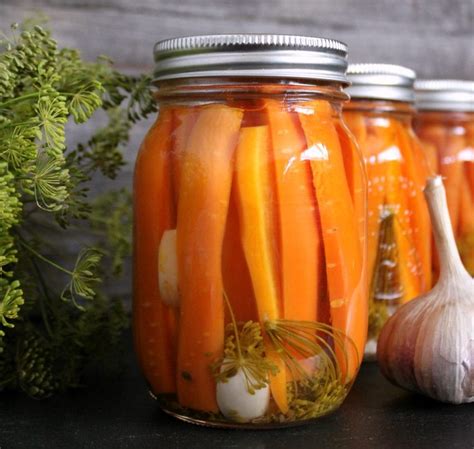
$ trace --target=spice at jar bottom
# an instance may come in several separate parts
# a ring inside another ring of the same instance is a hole
[[[134,188],[134,335],[139,362],[152,392],[166,412],[190,422],[223,427],[282,426],[322,416],[335,410],[347,395],[361,363],[367,333],[366,249],[366,180],[361,157],[341,119],[341,104],[345,99],[346,45],[326,39],[280,36],[240,35],[174,39],[160,43],[155,47],[157,96],[160,106],[159,116],[143,142],[136,161]]]

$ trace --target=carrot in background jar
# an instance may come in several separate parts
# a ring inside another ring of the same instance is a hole
[[[420,283],[421,293],[429,290],[431,286],[432,268],[431,245],[431,224],[427,205],[423,193],[429,174],[428,163],[422,148],[414,133],[405,126],[397,123],[398,143],[404,160],[403,171],[407,180],[413,182],[412,188],[408,193],[408,206],[412,213],[410,218],[413,234],[413,242],[416,248],[421,270]]]

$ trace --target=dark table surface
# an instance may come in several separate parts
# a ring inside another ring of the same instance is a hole
[[[180,422],[162,413],[149,395],[129,349],[126,353],[127,361],[125,372],[119,377],[105,384],[99,383],[87,389],[78,390],[43,401],[35,401],[18,394],[4,393],[0,396],[0,449],[119,449],[126,448],[149,449],[281,449],[330,449],[334,448],[375,449],[474,449],[474,405],[453,406],[441,404],[403,391],[393,386],[382,377],[375,363],[364,364],[349,397],[340,409],[333,414],[303,426],[269,431],[218,430],[199,427]]]

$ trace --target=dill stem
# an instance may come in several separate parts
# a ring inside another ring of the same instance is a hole
[[[24,241],[20,239],[20,244],[26,249],[38,258],[43,261],[47,263],[60,271],[61,271],[71,276],[74,276],[74,273],[57,264],[50,259],[49,259],[38,252],[29,245]]]
[[[10,106],[13,104],[28,100],[32,98],[39,97],[39,91],[38,91],[22,95],[3,102],[4,103],[0,103],[0,109]]]
[[[51,338],[55,336],[50,325],[43,297],[39,297],[39,301],[41,313],[47,333]],[[33,258],[32,263],[35,270],[41,286],[43,291],[43,293],[46,299],[50,300],[46,284],[37,264]]]
[[[21,103],[23,101],[29,100],[33,98],[39,98],[42,92],[38,91],[34,91],[36,92],[31,92],[5,101],[2,103],[0,103],[0,109],[3,109],[17,103]],[[59,95],[62,96],[69,97],[73,97],[77,95],[77,93],[63,92],[59,92]]]
[[[230,302],[227,295],[225,291],[223,291],[223,294],[225,302],[229,310],[229,312],[233,326],[235,338],[236,340],[236,347],[239,360],[243,359],[240,345],[240,341],[238,333],[237,324]]]

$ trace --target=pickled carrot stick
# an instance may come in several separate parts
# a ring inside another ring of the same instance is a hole
[[[197,118],[197,110],[187,107],[173,108],[173,133],[172,137],[173,147],[171,155],[172,175],[175,202],[177,205],[181,178],[182,160],[187,142]]]
[[[414,184],[408,194],[408,206],[411,212],[411,224],[413,232],[412,242],[414,243],[421,266],[421,272],[420,285],[421,293],[431,289],[432,265],[431,248],[431,224],[428,209],[423,192],[427,179],[430,174],[427,161],[422,148],[416,137],[412,131],[401,124],[397,123],[398,141],[402,154],[404,160],[403,171],[408,179],[413,181]]]
[[[422,140],[421,142],[424,150],[425,155],[427,159],[428,165],[430,170],[433,174],[437,174],[439,171],[438,153],[437,150],[436,146],[430,142]]]
[[[453,229],[456,237],[459,235],[459,220],[460,198],[461,183],[463,174],[463,164],[459,157],[459,152],[467,146],[465,136],[461,134],[457,134],[450,132],[447,137],[446,144],[440,148],[440,163],[439,172],[442,177],[445,186],[449,212]]]
[[[472,195],[468,186],[468,179],[464,176],[461,181],[460,198],[461,196],[460,204],[460,208],[459,227],[460,235],[462,235],[474,232],[474,196]]]
[[[468,185],[468,181],[466,177],[463,177],[460,194],[461,198],[459,224],[459,235],[458,244],[461,256],[465,266],[469,273],[474,276],[474,196],[472,195]]]
[[[440,124],[432,123],[422,123],[416,123],[416,133],[421,140],[428,142],[432,144],[438,148],[441,148],[445,143],[447,135],[445,126]]]
[[[242,127],[236,155],[236,180],[239,216],[242,242],[244,251],[252,280],[259,317],[263,327],[267,320],[275,320],[282,317],[281,292],[280,284],[277,274],[277,236],[276,213],[272,199],[275,194],[275,189],[272,169],[270,159],[270,136],[268,126]],[[270,382],[271,392],[275,402],[282,413],[286,413],[288,409],[285,363],[281,357],[272,347],[270,343],[266,340],[266,356],[275,363],[279,370],[277,375],[271,377]]]
[[[363,114],[357,111],[345,110],[343,114],[343,120],[354,136],[358,145],[361,149],[365,147],[367,136],[367,128],[365,123],[365,119]]]
[[[178,400],[182,406],[204,411],[217,411],[215,382],[210,367],[222,354],[224,342],[224,310],[222,276],[222,247],[229,203],[233,166],[233,155],[243,114],[240,110],[221,105],[210,105],[201,109],[187,143],[182,162],[177,227],[178,277],[179,289],[181,295],[177,369],[177,382]]]
[[[441,157],[441,149],[447,144],[447,132],[445,126],[431,123],[429,124],[420,123],[416,128],[417,134],[424,144],[424,148],[428,151],[428,160],[434,172],[438,174],[440,173]],[[432,236],[431,241],[432,265],[432,285],[434,285],[439,275],[439,261],[437,251],[432,249],[436,247]]]
[[[471,192],[472,197],[474,200],[474,120],[472,120],[466,124],[467,134],[467,143],[469,149],[465,159],[464,166],[468,182],[468,185]]]
[[[231,198],[227,220],[223,246],[222,263],[222,268],[224,288],[228,298],[234,315],[237,322],[258,321],[258,313],[252,283],[243,248],[242,243],[238,212],[236,180],[234,176]],[[226,316],[226,322],[230,322],[230,317]]]
[[[362,159],[362,154],[359,148],[354,142],[349,130],[342,121],[336,120],[336,127],[342,152],[346,175],[348,182],[353,202],[359,228],[359,235],[361,247],[365,254],[367,222],[367,188],[366,190],[367,174]]]
[[[158,284],[158,250],[161,238],[164,231],[175,227],[169,157],[171,144],[172,115],[170,110],[166,109],[160,112],[159,119],[146,136],[138,155],[135,168],[134,187],[134,281],[133,324],[136,348],[141,367],[154,393],[171,393],[176,391],[174,332],[169,318],[173,311],[161,301]]]
[[[368,180],[368,222],[367,226],[368,252],[367,262],[369,281],[371,283],[376,269],[375,265],[378,252],[379,236],[380,228],[385,200],[385,196],[386,164],[383,162],[391,157],[392,146],[396,135],[396,131],[392,121],[388,120],[380,123],[385,126],[378,126],[377,122],[371,123],[366,132],[367,136],[365,144],[361,149],[365,160]],[[398,184],[398,180],[393,181]]]
[[[393,213],[394,217],[393,222],[395,243],[397,251],[397,267],[400,278],[400,284],[402,291],[400,302],[404,303],[412,299],[421,293],[420,279],[420,266],[417,254],[417,249],[413,241],[413,234],[410,217],[410,208],[408,200],[408,195],[406,191],[406,178],[403,172],[402,164],[404,164],[400,153],[399,157],[395,157],[391,160],[384,162],[386,178],[385,191],[386,202],[385,209],[385,213]],[[394,141],[393,147],[396,148],[398,142]]]
[[[468,183],[468,187],[470,190],[472,196],[474,197],[474,159],[473,161],[469,161],[464,163],[466,175]],[[474,145],[473,147],[473,154],[474,152]],[[474,158],[474,153],[473,156]]]
[[[320,214],[326,261],[326,269],[332,321],[332,325],[342,331],[355,342],[358,354],[354,354],[349,345],[346,346],[347,368],[345,362],[345,354],[337,347],[336,352],[344,381],[350,381],[356,374],[364,349],[367,333],[367,298],[365,294],[365,281],[363,273],[363,256],[359,242],[357,218],[356,218],[348,184],[345,175],[345,170],[338,135],[330,115],[321,113],[308,114],[300,112],[299,116],[306,138],[308,148],[305,152],[311,164],[314,185]]]
[[[322,247],[314,190],[312,186],[311,168],[308,162],[304,160],[305,138],[299,122],[297,113],[287,111],[280,103],[273,100],[266,100],[265,107],[270,129],[272,153],[275,166],[276,189],[280,230],[280,256],[283,308],[284,319],[316,321],[318,313],[319,291],[323,269],[321,253]]]

